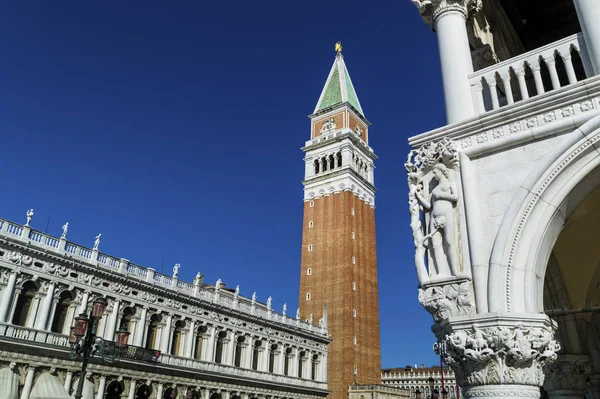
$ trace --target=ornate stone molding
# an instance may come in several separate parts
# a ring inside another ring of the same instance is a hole
[[[587,383],[592,373],[592,367],[590,357],[586,355],[559,355],[557,361],[545,368],[547,378],[544,384],[544,389],[550,393],[553,391],[570,391],[578,393],[582,395],[586,388]]]
[[[448,12],[456,12],[462,14],[467,18],[477,13],[482,7],[482,0],[411,0],[413,4],[417,7],[424,21],[429,25],[433,27],[440,16]]]
[[[465,399],[486,397],[505,397],[513,399],[516,398],[534,398],[538,399],[540,396],[540,392],[539,388],[534,386],[512,385],[486,385],[488,386],[467,387],[463,389],[463,396]]]
[[[556,358],[560,345],[553,339],[554,331],[549,321],[545,323],[543,319],[522,320],[514,319],[508,320],[483,320],[486,325],[480,326],[471,322],[457,328],[446,326],[436,328],[436,335],[441,338],[438,344],[447,364],[454,370],[458,383],[465,387],[501,384],[513,384],[540,387],[544,382],[544,367],[550,365]]]
[[[471,281],[467,279],[446,283],[438,284],[424,285],[419,288],[419,301],[433,317],[435,322],[439,322],[452,316],[469,315],[475,313],[475,307],[472,288]]]

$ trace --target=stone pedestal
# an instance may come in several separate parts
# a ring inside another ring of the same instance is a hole
[[[550,365],[557,357],[556,352],[561,348],[554,339],[555,323],[544,314],[534,314],[488,313],[469,316],[451,317],[434,326],[433,330],[438,338],[438,345],[446,363],[454,370],[458,384],[462,387],[464,398],[540,398],[540,388],[544,383],[544,367]]]

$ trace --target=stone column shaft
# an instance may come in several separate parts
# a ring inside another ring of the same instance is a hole
[[[35,368],[30,366],[27,370],[27,375],[26,373],[25,381],[22,392],[21,397],[21,399],[29,399],[30,394],[33,386],[33,384],[35,373]]]
[[[105,395],[105,393],[106,377],[102,375],[99,380],[98,391],[96,397],[96,399],[104,399]]]
[[[132,380],[130,386],[128,395],[128,399],[135,399],[136,383],[136,381],[134,380]]]
[[[11,272],[8,279],[7,283],[2,293],[2,297],[0,303],[0,322],[7,322],[9,314],[10,306],[12,302],[17,274],[16,272]]]
[[[71,386],[72,382],[73,374],[71,371],[67,371],[66,373],[64,385],[65,390],[69,393],[70,391]]]
[[[110,315],[110,318],[107,326],[104,332],[104,338],[107,340],[112,341],[114,340],[115,332],[117,328],[118,319],[120,304],[120,299],[115,299],[113,305],[113,309]]]
[[[574,0],[575,7],[586,44],[592,66],[596,75],[600,74],[600,24],[597,22],[600,21],[600,3],[596,0]]]
[[[136,329],[134,336],[134,345],[137,346],[143,346],[143,344],[147,315],[148,308],[147,307],[143,307],[141,313],[140,319],[137,324]]]
[[[157,390],[156,399],[163,399],[164,387],[162,383],[159,383],[157,387]]]
[[[53,302],[54,291],[55,287],[55,283],[51,282],[47,288],[45,297],[41,300],[40,308],[34,326],[35,329],[46,330],[48,322],[49,315],[51,311],[51,307]]]
[[[78,315],[82,313],[87,313],[87,308],[89,297],[89,293],[88,291],[84,291],[81,302],[80,306],[78,307],[76,316],[80,316]]]

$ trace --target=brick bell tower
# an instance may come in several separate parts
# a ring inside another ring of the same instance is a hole
[[[333,341],[328,350],[328,379],[331,399],[347,399],[349,384],[379,384],[381,375],[380,358],[380,326],[378,306],[378,286],[375,229],[374,198],[374,161],[376,157],[368,142],[370,124],[365,117],[341,53],[341,43],[336,43],[336,57],[313,114],[309,116],[311,123],[311,138],[302,149],[305,153],[304,208],[299,307],[302,319],[309,319],[312,313],[314,322],[323,317]]]

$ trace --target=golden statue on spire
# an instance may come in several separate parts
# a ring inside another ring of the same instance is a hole
[[[342,45],[340,41],[338,41],[335,45],[335,50],[337,54],[341,54],[342,50]]]

